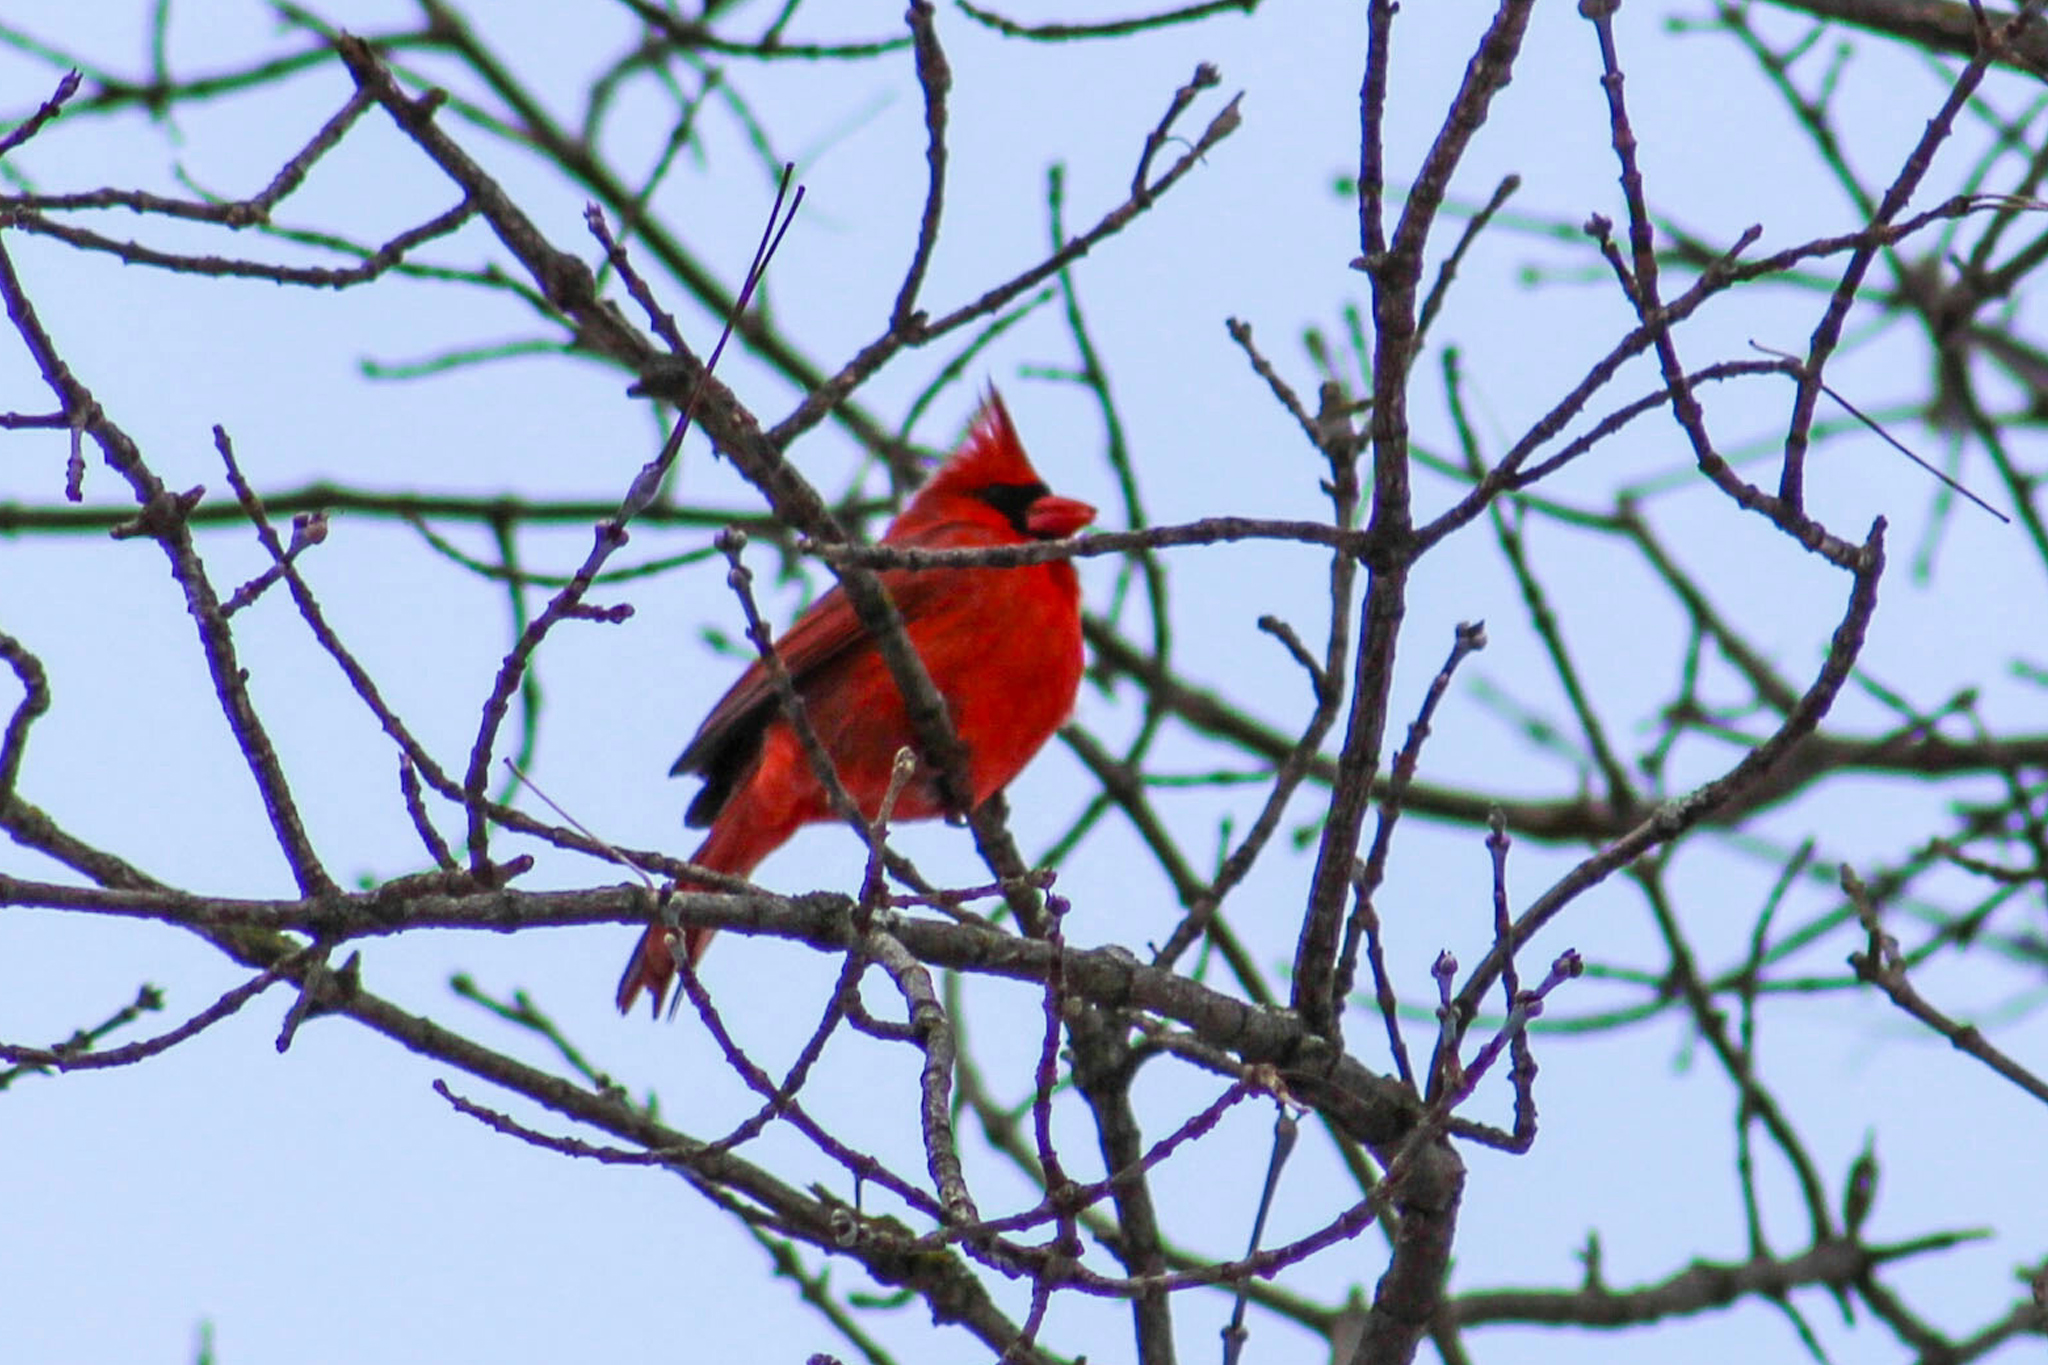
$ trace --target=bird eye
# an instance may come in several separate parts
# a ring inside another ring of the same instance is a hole
[[[1027,520],[1028,511],[1035,502],[1049,495],[1050,489],[1042,482],[990,484],[975,489],[973,495],[1002,514],[1019,534],[1028,535],[1030,531]]]

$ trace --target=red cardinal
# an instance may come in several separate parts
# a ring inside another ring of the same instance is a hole
[[[1010,783],[1072,709],[1082,671],[1078,582],[1069,561],[1015,568],[891,569],[879,573],[967,751],[972,801],[978,805]],[[714,706],[671,770],[705,778],[684,819],[710,831],[691,861],[742,878],[802,826],[833,818],[828,799],[780,706],[766,668],[757,660]],[[907,711],[886,665],[839,588],[814,603],[776,644],[805,710],[848,793],[871,820],[887,788],[897,750],[916,743]],[[1002,546],[1069,537],[1094,520],[1093,506],[1051,493],[1028,460],[1000,396],[991,390],[960,449],[936,471],[887,530],[882,545],[938,549]],[[616,998],[622,1014],[648,989],[657,1018],[674,969],[664,926],[649,928],[625,970]],[[924,771],[903,789],[894,811],[899,820],[946,814],[934,776]],[[687,926],[683,946],[692,965],[701,959],[712,930]]]

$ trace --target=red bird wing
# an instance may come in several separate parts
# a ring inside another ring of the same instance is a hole
[[[709,826],[753,761],[767,726],[780,714],[774,684],[764,663],[756,659],[711,710],[670,771],[672,776],[700,772],[707,781],[686,812],[687,825]],[[815,687],[855,653],[875,648],[842,590],[836,586],[808,608],[788,632],[775,640],[776,649],[799,696],[808,699]],[[953,572],[885,570],[877,575],[906,623],[922,617],[945,593]]]

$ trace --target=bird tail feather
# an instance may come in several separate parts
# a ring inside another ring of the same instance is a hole
[[[798,824],[793,812],[777,812],[777,819],[751,807],[744,789],[724,810],[690,860],[701,868],[746,878],[764,857],[789,838]],[[653,1017],[659,1020],[670,984],[676,975],[677,955],[668,926],[660,918],[648,927],[627,963],[614,997],[621,1014],[629,1013],[643,991],[650,994]],[[685,925],[680,928],[681,956],[693,970],[699,964],[715,931],[710,925]],[[717,888],[683,881],[676,885],[678,891],[713,890]]]

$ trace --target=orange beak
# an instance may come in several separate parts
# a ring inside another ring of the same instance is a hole
[[[1043,539],[1067,538],[1092,523],[1098,513],[1093,506],[1076,499],[1049,494],[1033,501],[1025,512],[1025,523],[1030,535]]]

